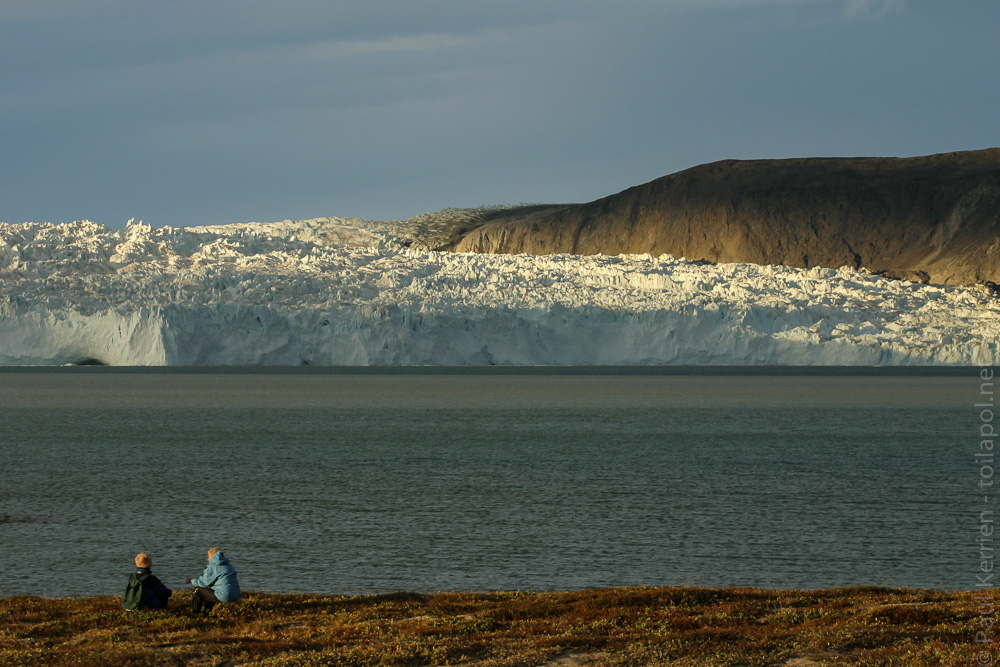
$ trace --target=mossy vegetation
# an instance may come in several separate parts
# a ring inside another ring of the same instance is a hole
[[[558,593],[402,593],[369,596],[245,593],[241,601],[217,606],[206,618],[189,615],[190,592],[176,592],[168,611],[123,612],[118,597],[51,599],[23,596],[0,599],[0,665],[263,665],[648,665],[725,666],[748,665],[975,665],[981,605],[974,593],[876,588],[854,588],[818,591],[676,588],[617,588]]]

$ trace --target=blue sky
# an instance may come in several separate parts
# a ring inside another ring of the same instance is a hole
[[[724,158],[873,155],[904,156],[1000,146],[1000,4],[992,0],[942,2],[907,0],[283,0],[0,0],[0,222],[67,222],[84,218],[118,227],[133,216],[158,227],[335,216],[398,219],[450,206],[592,200],[688,167]]]

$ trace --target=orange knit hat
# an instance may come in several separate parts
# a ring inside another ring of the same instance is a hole
[[[135,558],[135,564],[137,568],[150,568],[152,565],[152,561],[151,556],[147,553],[143,552],[138,554]]]

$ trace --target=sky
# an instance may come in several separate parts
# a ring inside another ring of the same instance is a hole
[[[132,217],[157,227],[328,217],[402,219],[443,208],[536,202],[588,202],[680,170],[716,160],[821,156],[908,156],[1000,146],[1000,4],[993,0],[356,0],[0,0],[0,221],[11,223],[91,220],[119,228]]]

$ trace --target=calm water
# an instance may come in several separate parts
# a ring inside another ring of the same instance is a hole
[[[977,368],[961,376],[545,375],[124,372],[0,372],[0,595],[31,593],[48,595],[121,594],[136,551],[151,552],[156,573],[175,589],[202,570],[206,548],[221,545],[239,571],[245,589],[352,593],[401,590],[567,589],[619,585],[737,585],[815,588],[855,584],[973,589],[979,553],[973,547],[982,499],[976,488]]]

